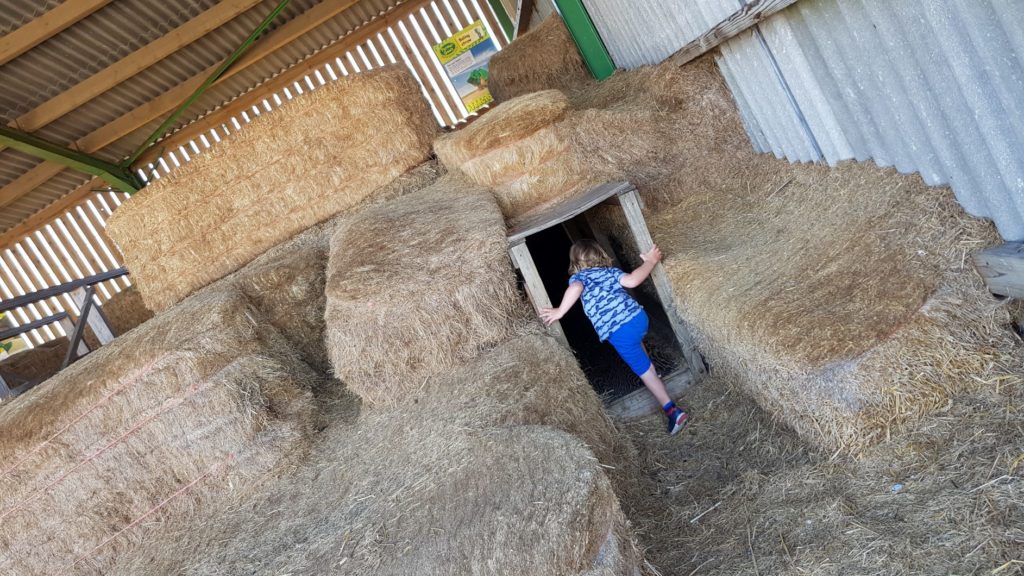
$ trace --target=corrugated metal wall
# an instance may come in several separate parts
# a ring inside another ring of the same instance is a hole
[[[936,0],[916,3],[897,0],[804,0],[723,45],[718,62],[740,110],[755,149],[795,161],[826,160],[830,165],[846,159],[869,160],[907,172],[919,171],[929,185],[949,184],[968,213],[993,219],[1006,239],[1024,239],[1024,3],[1019,0]],[[658,62],[739,8],[740,0],[654,0],[640,3],[627,0],[584,0],[617,65],[627,68]]]

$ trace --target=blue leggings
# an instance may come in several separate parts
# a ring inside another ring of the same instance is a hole
[[[612,333],[608,338],[609,342],[638,377],[642,375],[651,367],[651,362],[642,345],[642,341],[648,330],[649,320],[647,315],[642,309],[637,315]]]

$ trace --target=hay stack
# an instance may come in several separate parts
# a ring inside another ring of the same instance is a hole
[[[653,235],[668,255],[666,263],[682,314],[691,322],[713,368],[739,379],[764,407],[793,426],[802,436],[829,449],[860,450],[949,402],[952,395],[970,388],[987,372],[986,349],[1014,346],[992,299],[963,262],[967,251],[997,240],[987,225],[967,218],[946,189],[930,189],[916,176],[905,176],[867,164],[847,163],[836,169],[817,166],[792,166],[767,157],[751,163],[748,172],[691,192],[690,198],[652,222]]]
[[[504,224],[494,199],[485,191],[454,177],[446,177],[425,189],[367,209],[344,222],[332,238],[326,290],[327,304],[326,314],[328,350],[334,371],[352,390],[370,402],[397,402],[407,390],[418,388],[426,378],[448,370],[485,348],[505,339],[514,318],[523,311],[507,256]]]
[[[474,182],[492,190],[507,221],[514,222],[554,202],[587,190],[592,186],[616,176],[605,169],[589,167],[562,121],[568,109],[568,98],[558,90],[548,90],[519,97],[498,106],[481,119],[455,132],[444,135],[435,142],[435,150],[440,160],[451,170],[458,170]]]
[[[153,312],[147,308],[137,287],[133,284],[114,295],[100,306],[104,315],[115,334],[119,336],[125,333],[153,317]],[[84,339],[92,351],[99,347],[99,343],[92,330],[87,326]]]
[[[29,349],[20,351],[0,361],[0,373],[7,381],[9,386],[15,387],[22,381],[44,380],[57,373],[66,355],[69,343],[68,338],[62,337]]]
[[[118,244],[148,307],[159,312],[201,287],[234,271],[260,254],[318,222],[358,205],[405,171],[427,159],[437,127],[425,101],[417,97],[419,86],[404,66],[393,66],[339,79],[291,101],[274,112],[260,116],[235,135],[146,188],[115,212],[108,223],[108,234]]]
[[[187,512],[226,485],[244,493],[262,476],[284,462],[300,456],[308,447],[314,413],[309,389],[316,375],[288,352],[282,338],[269,329],[239,294],[202,293],[100,349],[0,410],[0,462],[0,490],[4,494],[0,526],[0,541],[6,553],[0,557],[0,573],[31,574],[102,571],[109,561],[136,541],[152,522]],[[144,516],[147,523],[119,532]]]
[[[525,574],[609,576],[638,574],[639,555],[632,544],[631,534],[602,468],[578,439],[546,427],[517,427],[474,433],[440,422],[418,421],[405,411],[382,410],[363,415],[356,426],[330,428],[308,465],[258,498],[222,502],[200,522],[175,521],[124,558],[109,574],[340,574],[363,575]]]
[[[558,14],[552,14],[539,25],[534,27],[491,58],[489,66],[490,78],[488,86],[497,102],[504,102],[525,94],[550,89],[570,91],[595,82],[587,70],[572,38]]]

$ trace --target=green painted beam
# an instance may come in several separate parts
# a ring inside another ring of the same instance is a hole
[[[488,0],[492,9],[504,31],[506,38],[511,41],[513,39],[514,29],[514,25],[501,0]]]
[[[133,193],[142,187],[142,183],[130,170],[92,156],[62,146],[35,136],[0,125],[0,144],[39,158],[71,168],[103,179],[113,187],[124,192]]]
[[[164,135],[185,110],[198,100],[231,65],[240,58],[251,45],[256,42],[288,4],[291,0],[281,0],[278,4],[253,31],[214,71],[187,99],[164,120],[161,124],[121,165],[128,167],[133,163],[151,146]]]
[[[615,66],[605,46],[591,20],[581,0],[555,0],[556,5],[582,56],[593,76],[599,80],[604,80],[615,72]]]

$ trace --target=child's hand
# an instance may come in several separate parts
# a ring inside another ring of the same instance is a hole
[[[545,326],[549,326],[563,317],[559,310],[555,308],[542,308],[540,312],[540,316]]]
[[[640,254],[641,259],[645,262],[648,262],[656,264],[662,260],[662,253],[660,249],[654,244],[651,249],[646,252]]]

